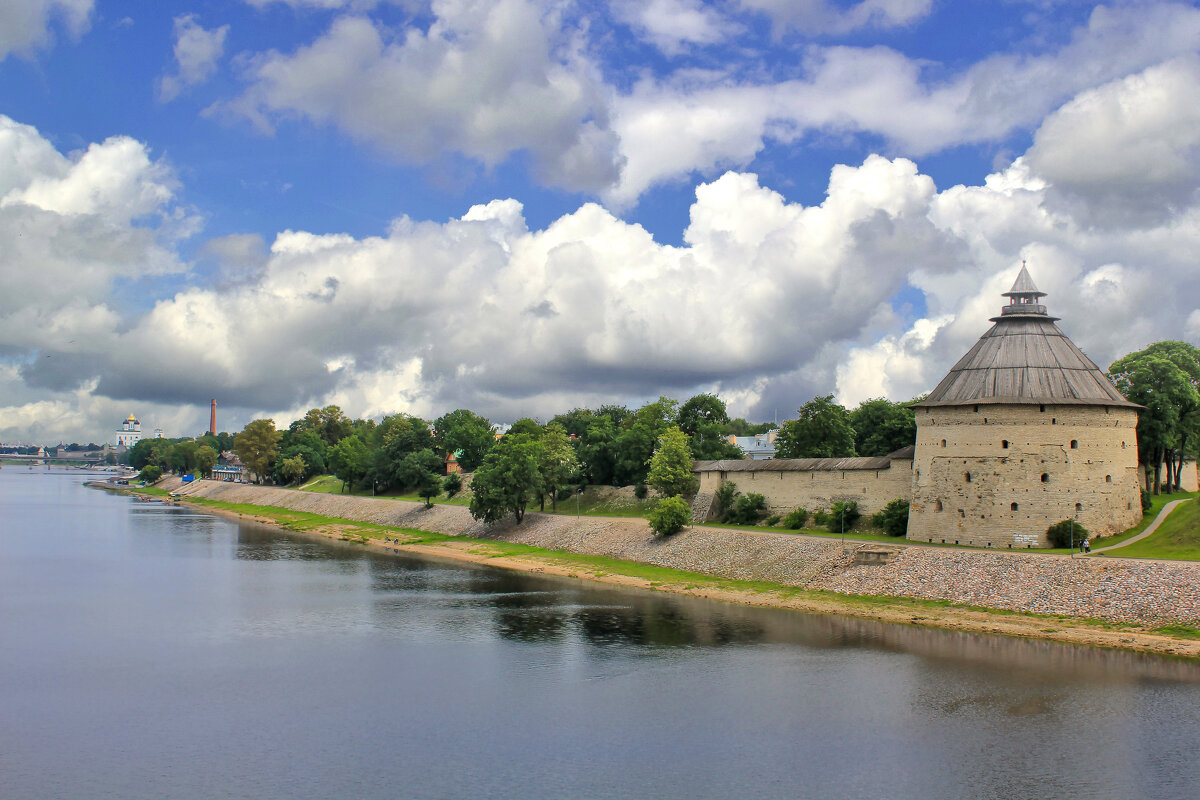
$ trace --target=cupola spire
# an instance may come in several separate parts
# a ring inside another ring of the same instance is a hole
[[[1040,298],[1046,296],[1045,292],[1038,290],[1029,273],[1025,262],[1023,260],[1021,269],[1011,289],[1001,295],[1009,298],[1009,305],[1002,307],[1001,316],[1022,315],[1030,315],[1047,316],[1046,307],[1040,303]]]

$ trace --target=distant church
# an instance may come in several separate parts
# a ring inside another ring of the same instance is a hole
[[[116,432],[116,446],[118,450],[131,448],[142,438],[140,421],[131,413],[128,418],[124,420],[121,426]]]
[[[1040,300],[1046,294],[1037,290],[1024,264],[995,323],[926,398],[915,405],[917,428],[916,444],[882,457],[695,462],[700,484],[692,518],[702,522],[711,515],[712,496],[723,481],[733,480],[741,491],[762,493],[772,513],[785,513],[793,508],[826,509],[836,500],[855,500],[864,515],[873,513],[895,498],[910,500],[908,540],[1005,548],[1047,547],[1046,528],[1072,517],[1094,535],[1107,535],[1127,529],[1142,519],[1136,433],[1138,406],[1123,398],[1104,373],[1063,334]]]

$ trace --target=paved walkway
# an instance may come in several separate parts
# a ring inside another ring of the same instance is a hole
[[[1152,535],[1173,509],[1180,504],[1186,502],[1192,498],[1183,499],[1172,501],[1166,504],[1152,523],[1142,532],[1123,542],[1113,545],[1092,550],[1089,555],[1094,555],[1100,553],[1125,547]]]

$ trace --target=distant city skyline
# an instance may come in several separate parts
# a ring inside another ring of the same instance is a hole
[[[717,392],[737,417],[784,420],[813,396],[831,393],[848,406],[877,395],[903,401],[927,390],[982,333],[1024,260],[1063,330],[1101,366],[1161,338],[1200,342],[1200,287],[1194,279],[1200,232],[1200,9],[1183,2],[1046,3],[1042,1],[622,0],[603,5],[544,0],[249,0],[227,3],[7,0],[0,13],[0,440],[101,442],[130,410],[171,432],[204,432],[214,396],[226,431],[266,415],[283,427],[310,408],[336,403],[354,418],[405,412],[431,419],[462,406],[500,423],[588,406]]]

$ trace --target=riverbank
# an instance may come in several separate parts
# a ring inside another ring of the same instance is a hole
[[[394,551],[653,590],[669,591],[749,605],[760,605],[973,632],[982,632],[1200,658],[1200,565],[1091,559],[999,552],[949,550],[917,546],[897,547],[890,564],[855,564],[855,546],[844,550],[839,541],[786,534],[694,528],[664,540],[652,536],[644,520],[528,515],[524,524],[483,525],[460,506],[433,506],[391,500],[322,494],[206,481],[188,488],[189,498],[215,512],[251,519],[297,532]]]

